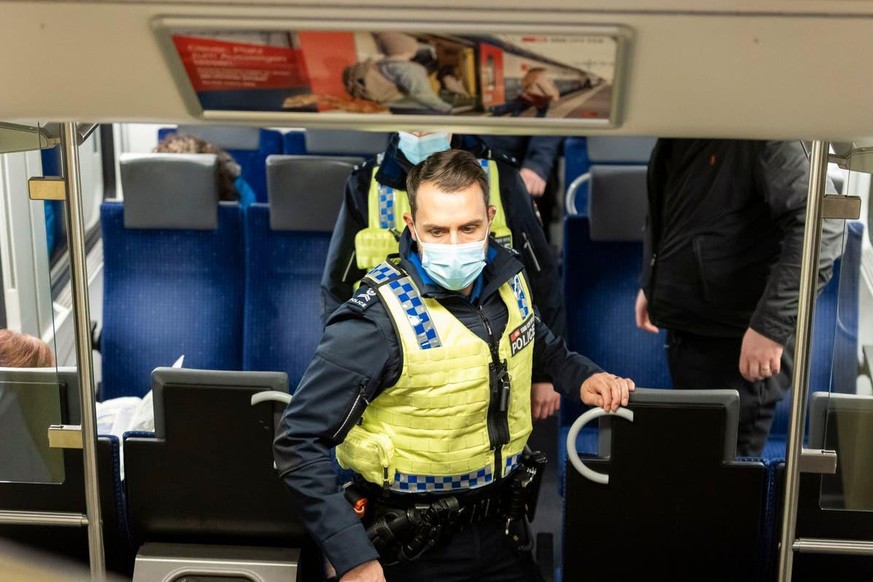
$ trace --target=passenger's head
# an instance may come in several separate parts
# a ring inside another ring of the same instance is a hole
[[[39,339],[34,337],[3,328],[0,332],[0,367],[23,368],[31,368],[52,367],[56,364],[50,347]]]
[[[378,32],[373,34],[378,50],[386,56],[403,59],[410,60],[416,55],[420,48],[418,41],[412,36],[404,33],[396,32]]]
[[[235,181],[240,175],[241,169],[229,153],[217,146],[200,138],[186,134],[170,134],[159,143],[154,150],[155,153],[180,153],[203,154],[215,154],[218,159],[219,183],[219,195],[221,201],[239,201],[239,193],[234,185]]]
[[[496,209],[489,203],[489,181],[478,159],[472,154],[464,150],[450,149],[430,156],[410,171],[407,178],[407,191],[412,213],[404,213],[404,219],[416,240],[427,243],[456,244],[485,240]]]

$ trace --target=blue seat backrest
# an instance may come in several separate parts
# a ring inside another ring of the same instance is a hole
[[[307,153],[306,148],[306,130],[289,130],[282,135],[283,147],[282,153],[288,155],[304,155]]]
[[[835,262],[833,276],[816,301],[811,351],[810,394],[820,391],[830,391],[842,393],[855,393],[858,368],[857,348],[859,318],[861,253],[864,228],[861,222],[849,222],[846,229],[845,244],[842,256]],[[792,392],[779,402],[770,435],[770,443],[765,455],[774,458],[783,456],[791,408]]]
[[[642,226],[645,216],[645,166],[592,166],[592,216],[568,216],[565,221],[564,289],[567,311],[569,348],[587,356],[612,373],[632,378],[640,386],[662,388],[671,386],[663,347],[665,338],[641,331],[636,327],[634,309],[642,258]],[[577,416],[580,409],[578,405],[562,406],[562,418],[570,422]]]
[[[246,281],[244,370],[283,371],[287,373],[291,390],[295,389],[314,353],[322,334],[320,283],[326,259],[333,227],[342,202],[344,182],[361,158],[302,156],[274,156],[268,162],[271,206],[256,204],[248,208],[246,214]]]
[[[284,153],[283,137],[280,131],[247,127],[237,127],[184,125],[177,128],[161,128],[158,132],[158,141],[172,133],[186,133],[197,136],[226,150],[241,167],[241,177],[254,189],[257,202],[267,202],[266,165],[266,158],[271,155]]]
[[[244,277],[244,252],[241,211],[237,204],[222,203],[216,207],[214,228],[199,223],[207,207],[217,199],[217,184],[211,193],[199,180],[211,180],[208,175],[196,177],[194,173],[187,181],[180,179],[167,186],[180,189],[168,199],[202,196],[200,203],[189,202],[172,207],[174,228],[160,228],[161,205],[134,204],[130,198],[123,204],[114,200],[103,204],[101,214],[104,248],[104,285],[102,347],[103,383],[101,399],[123,396],[142,396],[148,391],[151,371],[156,367],[170,365],[184,354],[184,366],[223,370],[240,369],[242,361],[242,337]],[[126,183],[123,188],[127,197],[148,197],[150,191],[147,183]],[[143,216],[125,216],[127,203],[140,209]],[[151,225],[147,228],[128,228],[124,222]],[[152,172],[166,182],[167,172]],[[198,225],[197,230],[183,226],[188,222]],[[122,181],[128,176],[123,160]],[[154,198],[168,198],[166,191]],[[142,179],[148,183],[148,174],[141,173]]]

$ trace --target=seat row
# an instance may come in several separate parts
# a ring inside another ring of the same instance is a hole
[[[183,355],[185,367],[221,370],[269,370],[286,372],[295,387],[321,336],[319,285],[333,226],[341,203],[346,178],[361,158],[310,156],[272,156],[267,159],[270,204],[256,203],[244,209],[234,203],[218,203],[216,156],[207,154],[150,154],[124,156],[120,163],[125,201],[107,201],[101,208],[104,254],[103,326],[100,341],[102,357],[101,399],[146,394],[149,375],[154,368],[172,364]]]

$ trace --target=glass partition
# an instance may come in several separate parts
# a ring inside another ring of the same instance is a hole
[[[78,405],[77,393],[72,392],[75,382],[63,383],[58,380],[56,339],[49,258],[50,235],[54,224],[63,220],[63,214],[43,200],[31,200],[29,196],[29,179],[43,176],[41,149],[53,144],[52,132],[42,124],[27,126],[0,122],[0,173],[4,178],[0,183],[0,262],[2,266],[2,322],[0,333],[0,482],[63,482],[65,477],[63,451],[49,445],[48,426],[69,422],[72,414],[78,417],[78,410],[71,410],[71,403]]]
[[[823,475],[821,481],[820,502],[822,509],[861,511],[873,511],[873,424],[873,397],[863,373],[863,346],[871,341],[869,337],[873,324],[870,300],[870,247],[863,218],[859,221],[846,221],[843,240],[843,249],[838,268],[838,291],[833,324],[833,347],[831,355],[831,379],[828,393],[813,394],[809,410],[810,434],[810,447],[836,451],[837,457],[837,469],[834,475]],[[870,175],[865,173],[848,172],[845,193],[860,196],[866,205],[869,195]]]

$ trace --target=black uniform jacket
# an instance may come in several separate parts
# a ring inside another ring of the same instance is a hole
[[[712,337],[741,337],[748,327],[783,345],[794,335],[809,172],[809,162],[800,142],[735,140],[685,140],[661,139],[654,148],[648,174],[649,208],[641,283],[649,302],[649,316],[656,326]],[[825,221],[819,275],[820,289],[831,278],[833,262],[841,252],[842,221]]]
[[[513,236],[513,244],[524,264],[533,295],[533,300],[545,322],[556,335],[566,338],[566,321],[557,262],[534,212],[530,196],[510,157],[500,156],[495,159],[498,167],[500,192],[508,226]],[[354,171],[347,181],[343,203],[333,233],[321,285],[323,303],[322,316],[325,321],[344,302],[352,296],[354,286],[366,273],[357,267],[354,254],[355,235],[368,226],[368,195],[374,162],[368,162]],[[397,147],[399,138],[395,134],[383,156],[376,178],[379,183],[405,191],[407,173],[411,165]],[[474,136],[454,135],[452,142],[453,148],[464,149],[481,158],[490,158],[490,152],[482,140]]]
[[[369,287],[364,283],[354,297],[332,315],[313,359],[283,416],[274,448],[276,464],[282,479],[292,490],[305,525],[340,575],[357,565],[378,557],[359,519],[342,494],[331,460],[331,449],[342,442],[348,432],[360,419],[368,403],[398,380],[402,365],[402,351],[389,315],[380,300],[367,292]],[[472,303],[460,294],[435,285],[425,285],[414,265],[405,258],[414,244],[407,230],[400,239],[401,267],[413,278],[422,295],[436,299],[476,335],[488,342],[483,317],[487,319],[496,338],[503,334],[509,314],[498,292],[499,287],[524,269],[517,255],[492,241],[493,258],[483,270],[484,286],[478,301]],[[537,316],[533,358],[554,377],[556,388],[578,399],[581,382],[601,369],[585,357],[568,351],[563,340],[555,336]],[[510,388],[528,390],[528,386]]]

